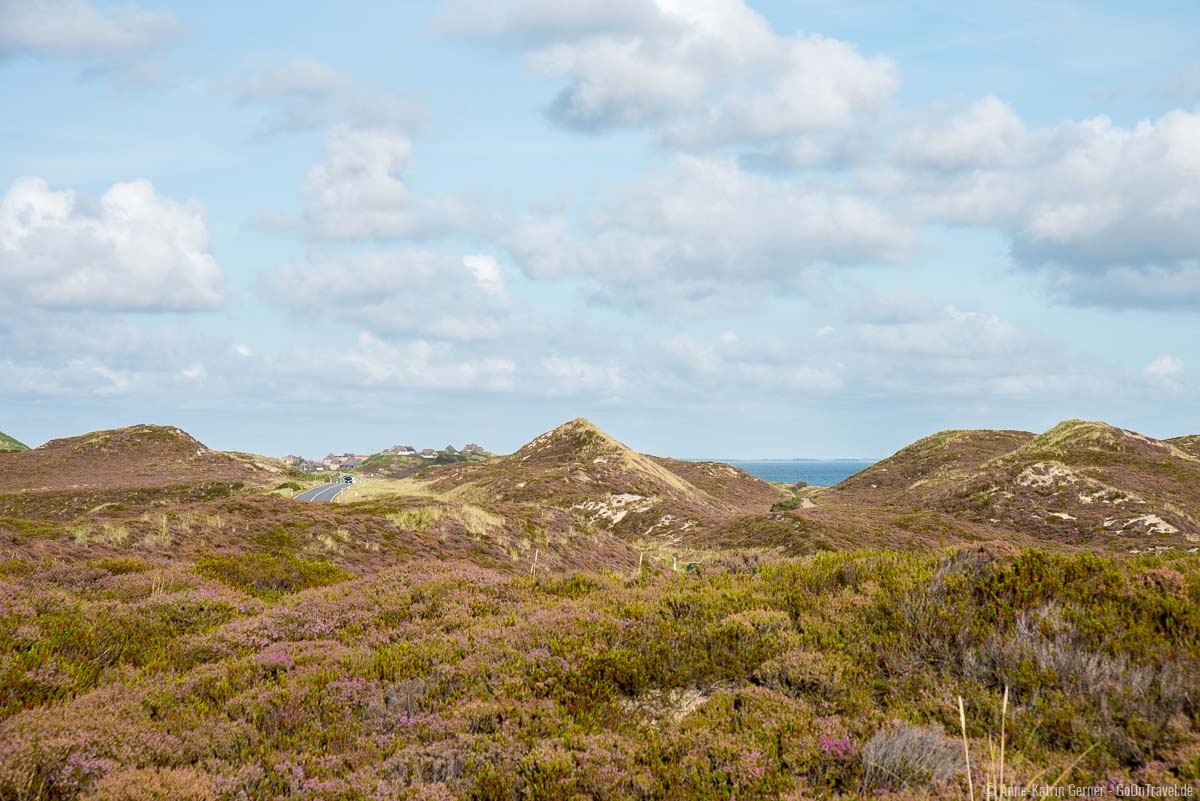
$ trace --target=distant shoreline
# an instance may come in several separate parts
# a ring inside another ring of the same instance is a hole
[[[793,463],[797,462],[810,463],[844,462],[851,463],[875,463],[881,460],[877,458],[844,457],[830,458],[815,458],[807,457],[785,458],[755,458],[733,457],[722,457],[718,458],[687,458],[682,461],[699,462],[764,462]]]
[[[832,459],[795,458],[791,459],[723,459],[718,461],[743,470],[763,480],[776,483],[793,484],[800,482],[813,486],[832,486],[876,464],[877,460],[845,458]]]

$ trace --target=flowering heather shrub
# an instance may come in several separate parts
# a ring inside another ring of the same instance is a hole
[[[856,752],[856,748],[854,743],[850,738],[840,737],[841,738],[824,736],[818,738],[818,747],[822,754],[841,760],[847,759],[853,756]]]
[[[76,595],[46,587],[32,587],[14,608],[0,609],[0,650],[5,656],[0,665],[0,715],[66,697],[96,686],[107,676],[126,668],[154,668],[180,658],[181,637],[191,632],[204,631],[228,620],[236,613],[233,607],[220,601],[189,596],[167,600],[147,599],[131,603],[103,600],[88,601]]]
[[[122,573],[80,560],[42,561],[0,577],[0,801],[91,798],[336,799],[693,799],[854,798],[904,785],[911,796],[956,793],[960,750],[951,757],[906,727],[951,732],[958,723],[950,698],[966,695],[973,751],[985,752],[1005,683],[1009,684],[1012,764],[1064,766],[1093,744],[1075,779],[1172,775],[1185,782],[1199,749],[1200,559],[1186,555],[1113,559],[1025,552],[987,558],[869,551],[787,559],[725,560],[754,569],[713,568],[684,574],[646,569],[639,575],[505,571],[463,562],[420,561],[314,587],[262,591],[252,576],[296,559],[279,540],[267,563],[245,554],[223,554],[227,583],[184,560],[148,562],[149,570]],[[900,784],[870,764],[908,771]]]

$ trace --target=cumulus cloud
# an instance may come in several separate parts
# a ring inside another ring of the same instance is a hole
[[[1032,155],[1023,149],[1028,136],[1024,123],[1010,106],[997,98],[989,96],[974,103],[966,109],[943,120],[920,122],[900,132],[894,147],[896,159],[899,163],[943,172],[1020,166]]]
[[[850,383],[862,397],[929,398],[940,402],[948,398],[972,398],[986,403],[987,399],[1022,398],[1043,401],[1055,397],[1077,399],[1089,393],[1112,388],[1104,366],[1069,351],[1062,343],[1033,333],[994,313],[945,306],[933,312],[877,318],[854,326],[832,346],[854,377]]]
[[[329,132],[325,162],[310,169],[303,184],[302,193],[306,203],[305,218],[310,232],[317,237],[338,240],[377,240],[430,237],[485,228],[491,223],[490,214],[482,203],[463,195],[417,195],[411,191],[405,180],[412,159],[412,143],[406,136],[390,130],[358,128],[340,124]]]
[[[549,395],[618,395],[628,388],[620,367],[610,364],[606,365],[593,363],[579,356],[569,356],[551,355],[542,359],[539,365],[545,385],[545,392]]]
[[[445,6],[435,18],[435,27],[446,34],[518,45],[540,43],[557,39],[602,34],[630,34],[660,25],[663,21],[656,6],[643,0],[577,0],[567,3],[539,2],[520,2],[496,3],[489,0],[459,0]]]
[[[143,311],[183,311],[215,308],[226,300],[221,272],[209,248],[207,224],[203,209],[195,202],[182,203],[160,196],[147,180],[115,184],[96,201],[72,190],[55,191],[39,178],[21,178],[14,182],[0,201],[0,273],[8,300],[41,308]]]
[[[347,123],[362,127],[410,129],[421,121],[423,114],[418,104],[394,93],[369,89],[359,85],[347,74],[311,57],[299,57],[288,60],[273,58],[251,62],[244,72],[226,86],[240,106],[265,108],[267,112],[259,127],[260,135],[271,135],[326,127],[338,123]]]
[[[623,368],[630,384],[654,397],[679,398],[708,397],[735,388],[739,396],[761,402],[839,401],[857,403],[886,397],[888,405],[937,403],[1044,402],[1049,398],[1078,400],[1079,396],[1112,388],[1103,366],[1082,361],[1057,342],[1045,340],[994,314],[948,307],[937,308],[921,320],[893,320],[825,327],[809,335],[746,335],[709,337],[680,332],[639,348],[636,365]]]
[[[194,382],[201,381],[206,377],[207,373],[206,366],[202,363],[195,363],[179,371],[179,376],[183,381]]]
[[[870,324],[902,324],[927,322],[937,318],[942,310],[925,295],[909,287],[899,287],[877,292],[868,291],[859,293],[850,304],[847,310],[848,316],[856,322]]]
[[[492,255],[469,255],[463,258],[463,264],[469,271],[475,280],[476,287],[494,301],[500,303],[507,302],[507,293],[502,267]]]
[[[268,300],[301,316],[335,320],[366,328],[381,335],[418,334],[428,338],[465,341],[495,338],[501,333],[510,306],[503,269],[491,255],[458,256],[413,248],[357,254],[341,259],[316,260],[282,267],[266,280],[261,289]]]
[[[93,397],[100,398],[126,395],[140,387],[140,375],[131,370],[114,368],[95,358],[73,358],[60,365],[35,364],[18,362],[8,359],[0,359],[0,395],[53,397],[60,396],[88,398]]]
[[[742,0],[683,2],[676,0],[628,0],[563,4],[549,0],[520,0],[500,6],[471,0],[451,5],[441,16],[441,26],[450,32],[527,48],[527,62],[534,71],[563,85],[548,107],[551,118],[568,127],[591,131],[625,127],[649,127],[670,147],[696,150],[728,145],[768,148],[776,162],[796,145],[803,153],[805,137],[833,130],[851,130],[890,101],[899,83],[895,66],[883,57],[864,57],[852,44],[816,35],[781,36]]]
[[[502,240],[522,269],[533,279],[581,279],[602,302],[625,306],[675,305],[705,308],[754,304],[764,291],[795,293],[801,289],[809,267],[898,262],[909,257],[919,244],[913,232],[862,198],[749,173],[725,159],[681,155],[669,171],[637,182],[592,213],[580,226],[562,218],[528,219],[514,226]]]
[[[178,34],[179,26],[175,18],[168,14],[145,11],[131,5],[101,8],[88,0],[0,0],[0,55],[19,54],[53,57],[111,59],[136,55],[169,42]]]
[[[668,338],[660,344],[650,371],[656,384],[671,392],[706,390],[735,387],[741,392],[767,393],[789,395],[827,395],[841,388],[844,382],[841,366],[824,360],[810,349],[802,349],[798,343],[775,341],[744,341],[737,337],[722,336],[711,342],[691,335],[679,334]]]
[[[876,352],[901,352],[915,356],[952,359],[1002,356],[1027,351],[1033,346],[1031,340],[1013,325],[994,314],[960,310],[948,305],[939,314],[913,319],[900,318],[889,322],[872,322],[857,326],[856,335],[858,342]]]
[[[1179,307],[1200,309],[1200,118],[1200,114],[1176,110],[1125,129],[1104,117],[1063,123],[1050,129],[1028,130],[1008,106],[989,97],[938,123],[925,123],[898,137],[892,163],[863,175],[863,189],[894,195],[920,218],[1001,230],[1009,238],[1014,259],[1024,267],[1046,269],[1053,291],[1071,303],[1117,307]]]
[[[1030,128],[1013,108],[996,96],[927,112],[905,126],[880,126],[900,81],[894,64],[843,41],[814,34],[782,35],[742,0],[629,0],[569,3],[529,0],[500,4],[458,0],[438,17],[442,31],[521,49],[529,68],[559,85],[548,113],[562,125],[588,131],[636,127],[654,132],[665,146],[701,159],[693,164],[720,163],[717,154],[736,154],[731,164],[766,173],[797,169],[825,175],[825,187],[759,183],[768,196],[810,201],[788,244],[774,228],[753,247],[731,223],[720,201],[751,180],[726,168],[718,185],[658,178],[659,200],[640,203],[636,191],[630,206],[653,222],[640,228],[618,214],[573,224],[565,218],[529,219],[512,229],[505,243],[531,276],[607,276],[594,287],[596,296],[609,302],[650,297],[706,299],[719,295],[735,263],[748,291],[764,287],[794,291],[797,272],[780,264],[849,263],[850,240],[835,242],[820,231],[829,220],[845,214],[862,238],[857,260],[894,261],[904,237],[896,217],[913,226],[940,223],[998,231],[1007,238],[1015,265],[1044,274],[1050,295],[1068,304],[1200,310],[1200,112],[1178,110],[1126,127],[1101,117]],[[691,224],[706,203],[713,221],[694,238]],[[831,173],[853,169],[854,192],[841,189]],[[683,165],[675,174],[693,177],[701,170]],[[728,242],[706,232],[732,233]]]
[[[1184,361],[1173,354],[1166,354],[1149,362],[1143,369],[1143,375],[1156,384],[1176,391],[1182,388],[1181,380],[1184,370]]]
[[[734,387],[739,396],[765,402],[837,399],[854,403],[885,399],[887,404],[1042,403],[1050,399],[1078,402],[1080,398],[1115,391],[1117,371],[1071,352],[1060,342],[1044,338],[998,315],[984,311],[941,306],[915,296],[905,304],[921,313],[869,315],[863,322],[860,309],[851,305],[845,325],[822,327],[808,334],[782,332],[771,336],[748,334],[709,336],[680,332],[638,349],[636,369],[625,367],[631,386],[646,387],[652,396],[673,398],[708,397]]]
[[[291,373],[302,380],[310,378],[351,390],[376,389],[477,390],[507,392],[513,389],[516,366],[511,359],[486,357],[476,358],[459,355],[451,344],[418,340],[400,345],[388,341],[368,332],[360,332],[353,348],[315,349],[316,357],[282,361],[276,368],[282,374]]]
[[[196,355],[213,349],[213,337],[191,330],[184,318],[150,319],[145,315],[125,315],[83,310],[45,310],[27,306],[17,309],[5,309],[6,319],[17,323],[7,328],[0,326],[0,395],[17,396],[115,397],[149,392],[180,384],[180,371],[196,365]]]

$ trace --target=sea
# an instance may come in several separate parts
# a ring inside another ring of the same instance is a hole
[[[875,463],[875,460],[851,459],[818,460],[814,459],[740,460],[722,459],[722,461],[740,468],[763,480],[774,482],[791,483],[802,481],[814,486],[831,486]]]

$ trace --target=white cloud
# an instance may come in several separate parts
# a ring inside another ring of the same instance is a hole
[[[970,398],[982,404],[996,399],[1015,398],[1076,403],[1090,393],[1112,388],[1105,366],[1067,351],[1061,343],[1041,337],[992,312],[964,311],[949,305],[936,311],[919,315],[881,316],[854,326],[846,337],[836,342],[830,357],[847,363],[848,383],[860,397],[885,397],[891,400],[929,398],[941,403],[948,398]],[[912,307],[933,306],[927,300]]]
[[[101,8],[87,0],[0,0],[0,56],[12,53],[71,58],[110,58],[134,55],[169,42],[178,34],[179,25],[172,15],[145,11],[131,5]]]
[[[502,267],[492,255],[469,255],[463,258],[463,264],[470,272],[473,277],[478,288],[495,301],[503,303],[507,301],[507,295]]]
[[[826,395],[841,388],[844,380],[838,365],[823,360],[811,351],[800,348],[795,343],[731,340],[721,336],[714,342],[707,342],[690,335],[680,334],[668,338],[662,342],[648,369],[661,389],[671,392],[710,390],[717,387],[736,388],[738,392],[770,393],[792,395]]]
[[[513,44],[525,44],[586,35],[632,33],[662,23],[656,6],[643,0],[574,0],[566,3],[542,2],[519,2],[497,3],[490,0],[459,0],[444,7],[435,18],[435,27],[447,34],[498,41]]]
[[[1200,308],[1200,119],[1200,114],[1178,110],[1124,129],[1104,116],[1030,132],[1006,105],[990,97],[939,123],[927,123],[899,136],[891,164],[863,174],[863,189],[892,195],[920,218],[1000,230],[1008,236],[1015,261],[1030,268],[1046,268],[1053,291],[1071,303],[1117,307],[1159,307]]]
[[[1149,379],[1157,384],[1177,391],[1182,388],[1181,380],[1184,370],[1184,361],[1173,354],[1166,354],[1151,361],[1143,369],[1143,374]]]
[[[1012,324],[994,314],[961,311],[949,305],[939,314],[929,319],[870,323],[857,326],[856,337],[861,344],[875,351],[889,352],[893,351],[918,356],[949,358],[962,357],[974,359],[982,356],[993,357],[1025,351],[1032,345],[1027,337]]]
[[[943,311],[926,296],[909,287],[893,287],[886,290],[876,292],[868,291],[858,293],[846,311],[855,322],[871,324],[896,324],[929,322],[940,317]]]
[[[999,99],[989,96],[947,119],[919,123],[899,133],[894,148],[894,158],[900,163],[922,168],[944,171],[968,170],[1022,166],[1022,162],[1032,155],[1023,149],[1028,137],[1024,124],[1012,108]]]
[[[233,346],[234,353],[240,357],[248,359],[253,357],[253,353],[249,346],[245,344],[239,343]]]
[[[107,397],[127,395],[139,387],[138,375],[131,370],[115,369],[94,358],[74,358],[58,366],[20,363],[9,360],[0,360],[0,395],[30,396]]]
[[[205,366],[201,362],[180,370],[180,377],[185,380],[192,382],[201,380],[206,377],[207,372]]]
[[[933,222],[982,228],[1004,234],[1017,265],[1044,273],[1050,294],[1070,304],[1200,310],[1200,112],[1178,110],[1125,127],[1102,117],[1031,129],[1008,103],[990,95],[957,110],[941,108],[900,129],[881,126],[899,83],[895,64],[838,40],[811,34],[782,35],[742,0],[630,0],[568,3],[522,0],[499,4],[460,0],[439,15],[442,30],[522,49],[531,68],[560,87],[548,111],[560,123],[586,130],[643,127],[671,148],[703,157],[696,164],[719,164],[715,155],[736,151],[735,163],[761,171],[804,170],[820,176],[825,185],[758,184],[770,198],[785,197],[800,223],[788,242],[785,228],[760,224],[756,246],[720,204],[750,180],[730,170],[710,169],[707,181],[695,165],[676,166],[680,179],[650,179],[614,205],[629,201],[630,214],[596,215],[577,226],[561,218],[527,220],[511,229],[504,242],[531,277],[581,276],[601,301],[644,306],[649,297],[705,303],[722,294],[735,270],[745,292],[796,291],[800,272],[789,265],[894,261],[912,251],[913,239],[881,207],[914,226]],[[848,258],[852,237],[835,243],[830,222],[844,215],[861,234],[858,258]],[[765,202],[743,218],[777,219]],[[712,220],[695,236],[691,222],[711,212]],[[853,192],[840,179],[846,169],[856,169]],[[636,211],[652,222],[642,227],[628,223]]]
[[[400,346],[363,331],[358,337],[354,348],[344,348],[320,354],[324,365],[316,372],[329,376],[344,386],[367,389],[386,388],[477,390],[507,392],[513,389],[516,366],[512,360],[501,358],[466,358],[458,356],[451,345],[420,340]]]
[[[341,124],[330,131],[325,162],[309,170],[302,189],[306,204],[305,216],[311,233],[318,237],[337,240],[377,240],[432,237],[464,230],[473,230],[487,226],[488,213],[470,197],[454,195],[418,196],[412,193],[405,180],[412,158],[412,143],[405,135],[382,129],[363,129]]]
[[[14,182],[0,201],[0,272],[9,300],[44,308],[158,311],[207,309],[219,306],[225,301],[221,271],[209,250],[207,225],[203,209],[195,202],[181,203],[159,196],[147,180],[115,184],[96,202],[74,191],[54,191],[40,178],[21,178]]]
[[[429,338],[456,340],[491,339],[501,334],[509,303],[502,267],[489,255],[463,257],[412,248],[362,253],[340,259],[316,260],[282,267],[265,281],[262,288],[268,300],[301,316],[340,321],[389,335],[418,333]]]
[[[620,368],[614,365],[601,365],[590,362],[579,356],[565,356],[553,355],[542,359],[540,363],[542,378],[545,383],[545,393],[549,395],[617,395],[623,392],[627,387]]]
[[[298,57],[286,61],[278,58],[261,59],[246,66],[244,72],[226,86],[240,106],[264,106],[268,111],[260,126],[260,134],[268,135],[320,128],[339,123],[348,123],[361,127],[410,129],[421,121],[423,114],[417,103],[390,92],[371,90],[357,85],[349,75],[311,57]]]
[[[586,130],[647,126],[674,148],[697,149],[730,144],[758,147],[799,142],[812,133],[853,129],[890,100],[898,85],[897,69],[886,58],[864,58],[853,45],[817,35],[780,36],[742,0],[629,0],[564,4],[550,0],[520,0],[502,5],[474,2],[458,2],[442,15],[442,27],[452,33],[529,47],[528,64],[538,73],[564,84],[548,109],[552,117],[565,125]]]
[[[856,196],[825,191],[746,172],[724,159],[680,156],[670,171],[642,180],[610,200],[578,227],[561,218],[528,219],[514,226],[502,241],[531,278],[582,280],[597,299],[619,306],[687,305],[698,309],[752,305],[766,292],[799,293],[810,267],[898,262],[907,258],[918,246],[916,235],[875,206]]]

